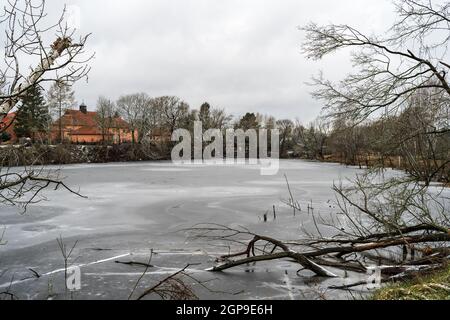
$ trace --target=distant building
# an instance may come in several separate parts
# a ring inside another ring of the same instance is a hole
[[[131,131],[129,124],[118,115],[106,120],[110,121],[108,127],[103,130],[100,124],[102,122],[99,118],[97,112],[89,112],[86,105],[82,104],[78,110],[67,110],[62,117],[54,122],[50,128],[49,136],[40,138],[44,141],[49,139],[53,142],[59,142],[62,135],[64,142],[77,143],[100,143],[104,141],[117,144],[122,143],[132,142],[133,133]],[[9,140],[0,142],[15,143],[19,140],[14,131],[14,120],[17,113],[9,113],[0,123],[0,132],[4,131],[9,136]],[[137,132],[134,132],[135,137],[137,137]]]
[[[51,138],[54,142],[60,140],[60,120],[61,122],[63,140],[73,143],[99,143],[105,141],[112,143],[124,143],[132,141],[133,133],[131,132],[129,124],[117,115],[109,119],[109,123],[108,128],[102,129],[100,123],[103,122],[99,117],[97,112],[88,111],[86,104],[81,104],[78,110],[67,110],[61,119],[56,120],[53,124],[51,130]],[[134,132],[136,138],[136,132]]]

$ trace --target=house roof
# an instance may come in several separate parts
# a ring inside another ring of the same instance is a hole
[[[96,116],[97,118],[97,113],[95,112],[90,112],[84,113],[80,111],[76,110],[67,110],[63,116],[62,115],[61,121],[63,126],[81,126],[96,127],[97,125]],[[56,122],[59,123],[59,120]]]
[[[97,128],[83,127],[81,128],[76,130],[70,131],[70,134],[73,135],[100,135],[103,133]]]
[[[85,135],[102,134],[98,124],[98,113],[89,111],[88,112],[84,112],[77,110],[67,110],[61,119],[62,125],[64,127],[72,126],[83,127],[70,133],[75,134],[85,134]],[[120,117],[114,117],[112,123],[112,128],[129,129],[129,124],[124,120]],[[53,124],[56,128],[59,124],[59,119]]]

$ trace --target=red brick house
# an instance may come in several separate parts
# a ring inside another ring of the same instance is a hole
[[[87,110],[87,106],[82,104],[78,110],[67,110],[62,117],[54,122],[51,126],[49,135],[51,142],[59,142],[62,135],[64,142],[77,143],[100,143],[104,141],[111,143],[122,143],[131,142],[133,136],[128,123],[118,116],[109,119],[109,127],[102,130],[97,112],[91,112]],[[10,136],[10,140],[6,143],[14,143],[18,140],[14,130],[14,121],[16,113],[9,113],[0,123],[0,133],[2,130],[1,128],[6,128],[5,132]],[[60,120],[62,129],[60,135]],[[43,141],[48,137],[42,136]],[[135,138],[138,132],[134,132]]]
[[[132,141],[132,133],[127,122],[117,115],[110,119],[106,119],[109,123],[108,128],[102,129],[100,124],[102,121],[100,120],[97,112],[88,111],[86,105],[82,104],[78,110],[67,110],[61,119],[56,120],[53,124],[51,130],[51,138],[54,142],[60,140],[60,120],[62,127],[62,135],[65,141],[73,143],[99,143],[105,141],[112,143],[123,143]],[[135,138],[137,133],[134,132]]]

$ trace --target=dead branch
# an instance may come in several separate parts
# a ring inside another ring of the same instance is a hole
[[[127,262],[115,261],[116,264],[120,264],[132,266],[139,266],[149,268],[153,268],[154,266],[150,264],[146,263],[131,261]]]
[[[291,250],[282,242],[272,238],[261,236],[256,236],[249,244],[246,251],[240,253],[222,257],[222,259],[227,259],[233,257],[238,257],[244,255],[248,256],[246,258],[235,261],[230,261],[208,270],[211,271],[216,272],[223,271],[238,266],[251,263],[281,259],[286,258],[290,258],[299,263],[303,267],[312,271],[318,276],[327,277],[337,277],[335,274],[327,270],[305,256]],[[272,244],[274,247],[271,254],[255,255],[255,245],[260,241]],[[278,253],[273,253],[278,248],[283,251]]]
[[[33,2],[29,0],[22,1],[8,0],[0,17],[0,26],[4,26],[4,32],[6,36],[4,61],[0,67],[0,83],[5,92],[0,94],[0,121],[16,106],[20,107],[19,103],[26,92],[32,87],[45,82],[63,81],[72,83],[86,77],[90,69],[88,63],[94,56],[84,57],[84,49],[89,35],[81,36],[78,41],[74,40],[75,31],[68,26],[65,19],[66,10],[64,9],[59,20],[49,26],[45,20],[46,14],[45,1]],[[49,45],[44,43],[44,39],[51,34],[56,36],[54,42]],[[34,67],[25,64],[24,56],[29,58],[36,63]],[[31,70],[27,75],[22,72]]]
[[[317,235],[310,234],[308,239],[288,241],[253,233],[244,227],[233,228],[214,224],[197,225],[188,230],[193,238],[219,242],[220,244],[231,243],[245,248],[218,258],[218,264],[207,271],[219,272],[240,266],[266,261],[287,259],[301,265],[303,270],[311,270],[316,276],[329,277],[337,277],[333,270],[340,270],[346,272],[367,273],[368,268],[376,264],[384,263],[383,274],[391,278],[415,271],[419,272],[447,264],[450,251],[445,244],[450,242],[448,214],[442,198],[433,196],[425,188],[400,180],[386,181],[380,184],[374,183],[367,177],[359,177],[352,187],[343,188],[335,186],[339,207],[342,211],[342,220],[331,214],[331,221],[321,220],[321,225],[315,223]],[[337,231],[333,237],[327,238],[322,236],[324,228]],[[409,250],[412,258],[408,260]]]
[[[150,254],[148,261],[149,262],[143,265],[145,265],[145,269],[144,271],[137,281],[132,290],[128,298],[128,300],[132,300],[130,299],[132,298],[140,283],[147,273],[149,269],[153,267],[151,264],[151,262],[153,258],[153,253],[154,253],[153,249],[151,249]],[[135,263],[126,263],[124,264],[131,265],[135,265]],[[121,263],[117,261],[116,261],[116,263]],[[142,263],[139,263],[139,265],[142,265]]]
[[[79,197],[84,198],[88,198],[77,191],[72,189],[61,180],[57,172],[49,172],[45,173],[43,169],[38,171],[25,169],[23,172],[14,172],[8,171],[3,174],[0,174],[0,202],[8,205],[21,207],[24,213],[26,211],[28,206],[39,202],[46,199],[40,195],[47,189],[52,186],[55,191],[62,188]]]
[[[18,300],[17,296],[10,292],[0,292],[0,296],[5,296],[9,297],[10,300]]]
[[[179,277],[185,276],[186,270],[192,265],[187,265],[186,267],[162,280],[157,284],[140,295],[136,300],[141,300],[148,296],[152,294],[158,295],[161,299],[166,300],[198,300],[198,298],[191,288]]]
[[[341,260],[342,256],[359,253],[370,252],[379,249],[383,249],[407,245],[442,242],[450,242],[450,234],[446,233],[439,233],[435,234],[429,234],[398,237],[382,238],[375,242],[354,245],[334,246],[326,247],[311,251],[297,252],[290,249],[287,244],[281,241],[268,237],[257,235],[249,242],[245,250],[240,252],[226,255],[219,259],[225,262],[208,270],[210,271],[219,272],[239,266],[257,262],[270,261],[282,259],[290,259],[300,264],[305,269],[313,271],[316,275],[326,277],[337,277],[334,273],[324,268],[324,266],[331,267],[343,270],[348,270],[358,272],[366,272],[366,267],[357,263],[350,263],[349,261]],[[264,248],[271,247],[270,253],[257,247],[258,242],[264,242]],[[424,263],[436,260],[429,258],[425,258],[419,261]],[[334,243],[332,239],[329,244],[323,239],[318,242],[328,245]],[[244,256],[246,257],[236,260],[229,260],[232,258],[238,258]],[[224,227],[222,230],[226,232],[231,229]],[[346,243],[352,243],[352,240],[347,240]],[[216,230],[220,230],[217,226],[213,226]],[[306,248],[308,243],[303,244]]]

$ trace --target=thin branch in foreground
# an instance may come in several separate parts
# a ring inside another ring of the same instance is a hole
[[[137,281],[133,289],[128,298],[130,301],[135,292],[138,286],[146,274],[149,268],[152,268],[151,262],[153,258],[153,253],[154,253],[153,249],[151,249],[150,256],[147,264],[132,262],[125,263],[117,261],[116,262],[116,263],[120,263],[128,265],[144,265],[145,267],[145,269],[143,273]]]
[[[166,300],[198,300],[197,296],[189,286],[179,277],[185,275],[185,271],[192,265],[188,264],[184,268],[177,272],[167,277],[151,288],[147,290],[138,297],[137,300],[141,300],[148,296],[152,294],[158,295],[161,299]]]

